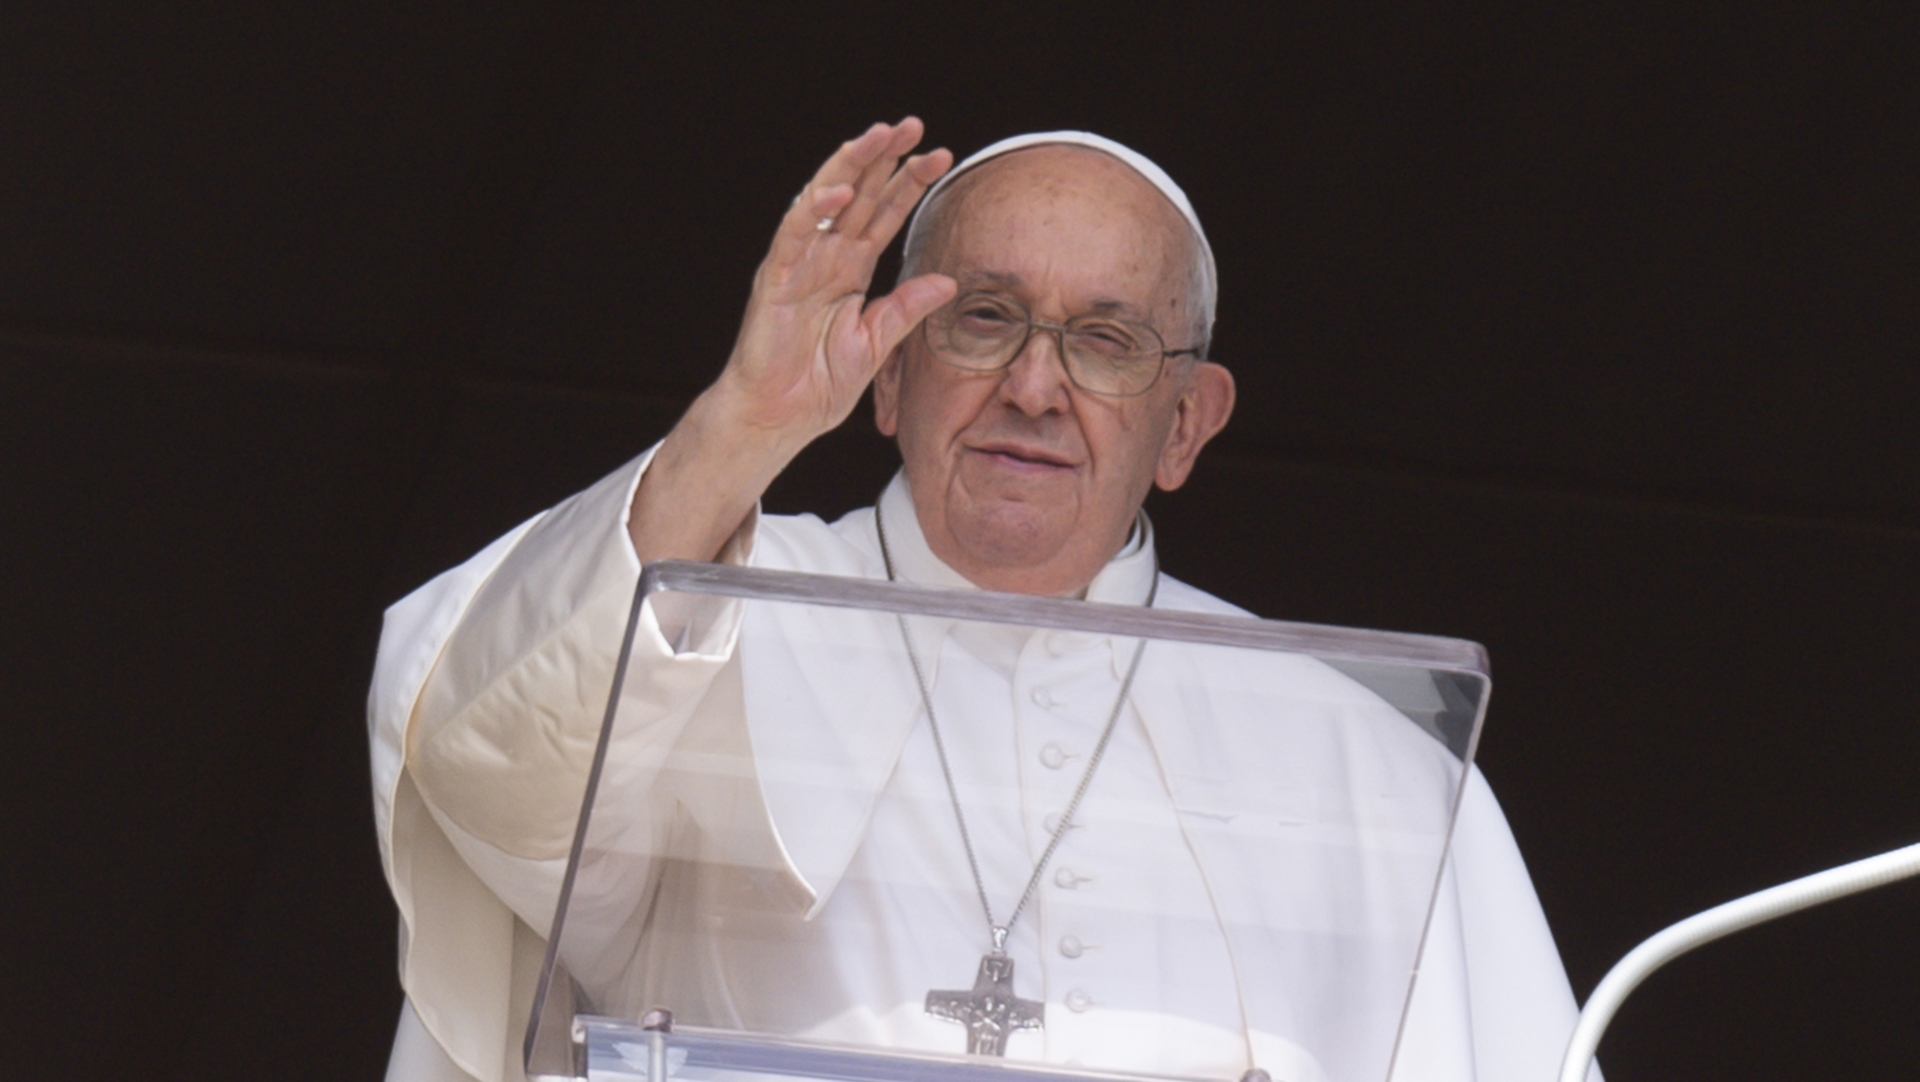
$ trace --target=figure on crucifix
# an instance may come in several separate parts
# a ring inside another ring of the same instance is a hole
[[[925,1009],[929,1014],[965,1024],[968,1031],[968,1053],[980,1055],[1004,1056],[1008,1036],[1014,1031],[1042,1027],[1044,1020],[1044,1002],[1017,998],[1013,990],[1013,960],[1002,953],[990,953],[982,957],[975,985],[971,990],[936,990],[927,992]]]

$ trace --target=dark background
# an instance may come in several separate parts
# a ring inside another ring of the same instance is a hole
[[[1171,571],[1268,616],[1469,636],[1490,647],[1497,683],[1481,761],[1510,814],[1582,998],[1620,953],[1667,923],[1732,895],[1920,838],[1920,440],[1919,111],[1911,24],[1832,9],[1451,13],[1193,11],[1166,16],[1032,5],[776,9],[498,1],[437,4],[5,5],[0,11],[0,552],[5,563],[3,1052],[6,1078],[377,1079],[398,1007],[393,923],[372,833],[362,705],[381,609],[420,582],[646,447],[719,367],[769,230],[818,159],[871,120],[915,112],[961,154],[1014,131],[1085,126],[1168,164],[1211,228],[1224,284],[1216,352],[1240,378],[1241,410],[1186,492],[1153,501]],[[1920,883],[1908,883],[1723,941],[1653,977],[1620,1016],[1601,1053],[1613,1080],[1913,1076],[1920,1052]],[[833,513],[870,500],[891,470],[891,451],[856,420],[783,477],[768,505]]]

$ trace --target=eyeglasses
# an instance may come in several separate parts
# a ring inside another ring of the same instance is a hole
[[[1161,336],[1150,325],[1091,314],[1072,317],[1063,324],[1037,319],[1022,305],[1000,294],[972,292],[963,294],[928,317],[922,325],[927,344],[936,358],[959,369],[983,373],[1003,370],[1018,357],[1036,330],[1054,335],[1068,378],[1079,388],[1098,395],[1126,397],[1144,394],[1159,380],[1167,358],[1200,354],[1197,348],[1168,350]]]

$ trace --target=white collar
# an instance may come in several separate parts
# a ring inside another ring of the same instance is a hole
[[[974,589],[979,588],[932,553],[921,528],[904,472],[898,471],[882,494],[875,509],[884,519],[887,541],[897,577],[902,581],[945,588]],[[1151,524],[1142,514],[1124,546],[1093,579],[1085,593],[1084,600],[1115,604],[1140,605],[1149,596],[1157,569]]]
[[[836,619],[837,633],[788,635],[790,650],[743,654],[743,664],[789,666],[789,675],[819,692],[793,701],[791,680],[745,679],[745,710],[755,760],[783,765],[760,778],[761,791],[788,864],[813,896],[809,919],[829,900],[860,842],[875,799],[897,765],[900,750],[924,704],[918,678],[905,661],[864,672],[851,660],[889,656],[898,642],[892,619]],[[926,616],[906,616],[903,622],[929,690],[938,686],[944,644],[951,638],[981,661],[1009,673],[1024,649],[1037,645],[1047,657],[1107,646],[1115,680],[1122,679],[1138,640]],[[878,564],[877,520],[884,519],[888,551],[901,581],[941,588],[978,588],[935,556],[925,541],[903,473],[897,473],[873,508],[842,519],[868,543]],[[1143,521],[1125,546],[1088,587],[1088,600],[1137,606],[1146,599],[1155,573],[1151,528]],[[746,618],[776,621],[767,632],[785,636],[777,617],[788,606],[761,606]],[[853,687],[860,689],[852,707],[829,712],[818,705]],[[844,649],[847,642],[862,643],[861,650]]]

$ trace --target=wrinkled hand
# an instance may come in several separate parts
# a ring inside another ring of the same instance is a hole
[[[877,261],[927,188],[951,167],[952,155],[943,149],[902,159],[922,138],[923,124],[910,116],[896,125],[878,124],[840,147],[823,165],[788,211],[756,276],[739,337],[718,384],[736,420],[771,437],[791,453],[843,422],[883,362],[909,331],[955,293],[955,283],[944,275],[928,274],[904,282],[890,294],[867,303],[866,297]],[[832,226],[822,231],[818,223],[830,217]]]
[[[920,140],[924,126],[911,116],[897,125],[878,124],[838,149],[795,200],[758,271],[735,348],[718,380],[699,396],[657,449],[634,495],[627,524],[635,555],[644,563],[662,558],[713,560],[778,473],[812,440],[843,422],[886,358],[913,327],[956,292],[953,279],[931,273],[903,283],[889,295],[867,303],[866,295],[878,259],[927,188],[951,167],[952,157],[945,149],[902,159]]]

